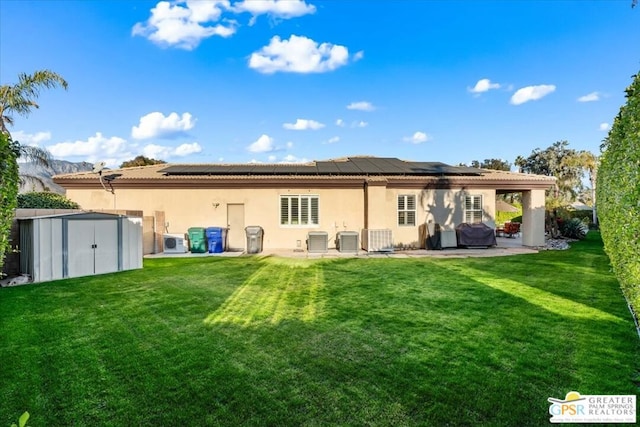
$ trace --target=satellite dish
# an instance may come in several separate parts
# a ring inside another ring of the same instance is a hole
[[[101,173],[105,166],[106,166],[105,162],[101,161],[102,162],[98,162],[94,163],[92,171],[94,173]]]

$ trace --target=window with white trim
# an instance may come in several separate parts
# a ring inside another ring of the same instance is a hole
[[[316,195],[282,195],[280,198],[280,224],[286,226],[298,226],[302,227],[319,225],[319,197]]]
[[[465,201],[464,218],[466,223],[481,223],[483,216],[483,210],[482,195],[465,195]]]
[[[398,226],[415,226],[416,222],[416,195],[398,195]]]

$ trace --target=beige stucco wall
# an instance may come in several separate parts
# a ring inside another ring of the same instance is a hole
[[[308,231],[326,231],[329,236],[329,247],[334,247],[335,234],[340,231],[360,231],[364,226],[364,198],[362,189],[309,189],[120,189],[116,190],[114,206],[114,195],[103,190],[87,190],[71,189],[67,190],[67,197],[76,202],[84,209],[124,209],[143,210],[146,216],[156,211],[164,211],[166,221],[164,231],[158,224],[158,231],[174,234],[186,233],[189,227],[226,227],[228,223],[227,214],[227,204],[244,204],[245,226],[256,225],[263,227],[264,231],[263,244],[265,248],[295,248],[306,249],[306,240]],[[280,195],[296,195],[319,195],[319,226],[305,227],[281,226],[279,222]]]
[[[156,228],[160,232],[176,234],[186,233],[189,227],[227,227],[227,204],[244,204],[245,226],[258,225],[264,228],[263,246],[268,249],[306,249],[306,240],[308,231],[326,231],[329,236],[329,248],[335,247],[335,237],[338,231],[361,231],[365,226],[365,203],[368,203],[369,220],[368,229],[392,229],[394,244],[406,246],[424,247],[420,232],[421,225],[431,221],[439,223],[450,230],[464,221],[464,195],[483,195],[483,221],[494,228],[495,190],[429,190],[388,188],[383,185],[370,185],[365,193],[364,188],[340,189],[315,188],[298,189],[118,189],[114,195],[101,189],[88,190],[80,189],[67,189],[67,196],[85,209],[118,209],[141,210],[147,215],[152,215],[154,211],[164,211],[166,219],[165,228],[159,223]],[[280,195],[295,195],[319,195],[319,226],[307,227],[281,226],[279,222],[279,205]],[[399,226],[397,222],[397,199],[398,195],[416,195],[416,226]]]
[[[452,230],[464,221],[464,201],[466,195],[481,195],[483,200],[483,222],[490,227],[495,227],[495,190],[466,190],[462,189],[438,190],[387,189],[385,194],[384,215],[383,221],[393,232],[394,244],[404,246],[423,247],[424,243],[421,236],[420,225],[431,221],[439,224],[446,229]],[[416,195],[416,226],[398,226],[397,221],[397,198],[401,195]]]

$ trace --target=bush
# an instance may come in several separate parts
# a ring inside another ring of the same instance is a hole
[[[517,222],[521,222],[522,213],[520,212],[507,212],[497,211],[496,214],[496,223],[499,224],[503,224],[507,222]],[[513,218],[520,218],[520,221],[516,219]]]
[[[587,224],[578,218],[572,218],[567,220],[559,221],[558,222],[561,235],[567,238],[576,239],[581,240],[585,238],[589,228]]]
[[[80,207],[77,203],[70,200],[64,196],[56,193],[44,192],[28,192],[30,193],[19,194],[17,199],[18,203],[18,208],[35,209],[79,209]]]
[[[0,273],[4,264],[5,253],[9,249],[10,245],[9,237],[16,203],[16,197],[18,192],[19,180],[17,158],[17,150],[15,145],[6,134],[0,132]]]
[[[607,253],[625,296],[637,314],[640,309],[640,184],[640,104],[640,73],[638,73],[631,84],[626,90],[627,104],[622,106],[602,147],[603,151],[597,177],[596,196],[601,232]]]

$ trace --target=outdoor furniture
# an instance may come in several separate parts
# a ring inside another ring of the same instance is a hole
[[[521,223],[517,222],[508,222],[504,224],[503,232],[503,236],[506,237],[514,237],[519,236]]]
[[[488,247],[497,245],[494,229],[482,223],[476,223],[472,224],[466,223],[462,223],[456,227],[457,239],[458,246],[483,246]]]

